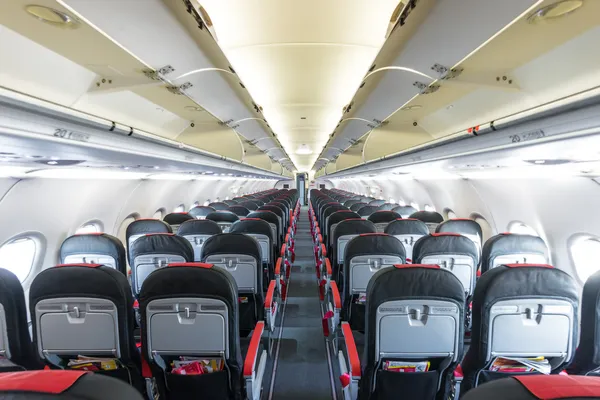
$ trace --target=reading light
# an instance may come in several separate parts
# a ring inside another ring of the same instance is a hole
[[[583,4],[583,0],[564,0],[541,8],[537,10],[532,14],[528,18],[528,22],[532,24],[545,20],[549,20],[559,18],[570,14],[580,8]]]
[[[50,165],[56,165],[59,163],[56,161],[48,161],[47,164]]]
[[[29,5],[25,7],[25,11],[38,20],[56,27],[76,29],[79,25],[79,21],[74,17],[64,12],[48,7],[37,5]]]

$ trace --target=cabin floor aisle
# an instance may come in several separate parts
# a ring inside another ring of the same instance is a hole
[[[309,224],[307,207],[302,207],[299,217],[295,241],[296,258],[292,269],[285,312],[282,323],[282,337],[280,345],[274,388],[271,399],[309,399],[313,400],[332,399],[332,393],[327,355],[327,351],[322,329],[321,314],[318,285],[315,273],[315,262]]]

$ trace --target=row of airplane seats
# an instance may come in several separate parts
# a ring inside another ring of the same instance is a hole
[[[481,230],[475,221],[458,219],[445,221],[431,212],[415,212],[407,219],[392,215],[374,221],[389,220],[382,234],[374,222],[360,218],[335,218],[337,214],[352,215],[352,211],[335,206],[355,195],[338,191],[312,190],[309,214],[315,247],[317,274],[322,281],[326,332],[338,346],[345,398],[386,399],[403,392],[408,398],[433,399],[463,394],[478,386],[514,374],[490,370],[491,365],[497,357],[543,357],[548,360],[551,373],[594,374],[600,360],[590,346],[600,343],[594,329],[598,325],[597,300],[600,290],[600,272],[586,282],[582,299],[576,281],[566,273],[548,264],[548,250],[542,239],[527,235],[503,234],[493,236],[481,247]],[[427,363],[427,368],[420,373],[400,374],[388,371],[385,364],[396,360],[408,360]],[[470,346],[464,344],[464,333],[471,328],[472,323]],[[583,301],[580,326],[578,317],[580,300]],[[333,206],[337,209],[332,214],[323,210]]]
[[[71,361],[81,356],[114,358],[116,368],[96,372],[127,382],[141,393],[147,393],[155,387],[162,399],[181,399],[201,392],[206,399],[239,398],[258,399],[268,356],[264,336],[273,330],[281,296],[280,290],[289,278],[289,271],[284,270],[290,263],[279,258],[275,263],[275,239],[270,223],[260,218],[243,218],[232,225],[230,233],[223,233],[214,221],[187,218],[183,213],[166,219],[179,227],[175,235],[171,224],[157,220],[138,220],[127,232],[127,250],[119,240],[107,234],[83,234],[70,237],[64,241],[60,251],[61,265],[44,270],[35,277],[29,292],[29,311],[32,321],[32,337],[28,330],[25,296],[18,278],[8,270],[0,269],[1,300],[0,321],[4,327],[1,344],[6,358],[11,364],[2,368],[3,372],[46,368],[69,369]],[[282,226],[288,229],[279,256],[289,257],[300,207],[296,191],[272,190],[259,195],[278,205],[279,215],[269,211],[262,211],[282,220]],[[183,357],[201,357],[215,360],[221,367],[210,374],[184,376],[172,372],[172,365]],[[194,248],[195,239],[185,236],[210,232],[198,254]],[[135,310],[139,313],[138,323],[142,333],[137,341]],[[127,257],[131,268],[131,285],[127,276]]]

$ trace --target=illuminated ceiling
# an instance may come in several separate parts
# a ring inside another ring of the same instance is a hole
[[[254,99],[263,109],[263,114],[298,169],[305,172],[311,169],[342,115],[344,106],[349,103],[384,42],[390,18],[399,0],[327,0],[284,1],[280,0],[199,0],[212,19],[219,44]]]

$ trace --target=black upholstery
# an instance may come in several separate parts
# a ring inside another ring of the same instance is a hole
[[[115,269],[101,265],[87,264],[68,264],[46,269],[39,273],[32,282],[29,293],[29,308],[33,323],[33,338],[34,348],[38,349],[38,332],[39,328],[35,317],[37,304],[42,300],[58,298],[98,298],[112,301],[117,308],[120,354],[120,361],[129,369],[131,382],[135,387],[141,390],[143,386],[141,375],[141,359],[134,340],[134,317],[133,298],[131,288],[125,275]],[[144,240],[140,239],[135,244]]]
[[[597,370],[600,368],[600,272],[596,272],[588,278],[584,285],[581,301],[581,334],[578,347],[572,364],[568,370],[569,374],[585,375],[591,372],[598,376]]]
[[[409,206],[396,206],[391,210],[396,212],[399,214],[404,218],[408,218],[409,217],[413,214],[419,211],[414,208],[415,207]]]
[[[35,351],[30,337],[27,319],[27,314],[25,298],[23,287],[16,275],[4,268],[0,268],[0,303],[4,309],[7,343],[5,343],[7,352],[4,356],[18,367],[29,369],[37,369],[42,366]],[[0,366],[0,372],[7,372],[20,369],[7,366]]]
[[[378,206],[374,206],[368,205],[363,207],[362,207],[356,212],[362,217],[369,216],[374,213],[378,210]]]
[[[380,223],[388,223],[397,219],[401,218],[400,214],[397,213],[392,211],[388,211],[376,210],[376,211],[369,215],[367,219],[375,224]]]
[[[386,234],[372,233],[368,234],[362,234],[350,240],[346,246],[344,262],[343,268],[340,275],[337,280],[337,284],[341,291],[342,309],[341,315],[342,319],[349,322],[353,330],[364,331],[364,306],[359,304],[355,304],[353,296],[350,292],[350,286],[349,281],[351,260],[357,256],[378,255],[398,256],[401,260],[401,264],[406,264],[406,256],[404,247],[400,241],[394,237]]]
[[[221,202],[212,202],[214,203],[210,203],[208,206],[213,208],[217,211],[224,211],[228,210],[229,206],[228,204]]]
[[[447,270],[436,268],[415,267],[402,266],[406,268],[384,268],[373,275],[369,282],[367,289],[367,299],[365,321],[365,329],[366,344],[362,360],[363,371],[359,391],[359,398],[368,399],[373,391],[372,384],[376,370],[376,337],[377,309],[384,303],[391,301],[417,299],[442,300],[454,303],[459,308],[461,321],[464,317],[465,297],[462,285],[456,276]],[[447,371],[448,375],[443,379],[440,392],[445,392],[452,373],[457,364],[453,364],[448,367]],[[458,361],[462,354],[462,345],[459,344],[459,350]],[[463,324],[458,324],[461,331],[459,337],[463,335]],[[448,396],[441,396],[440,400]],[[410,397],[415,399],[422,397]]]
[[[243,217],[247,216],[250,212],[251,211],[247,208],[240,205],[232,205],[234,206],[230,206],[228,210],[229,211],[239,216],[239,217]]]
[[[481,226],[475,221],[471,219],[452,219],[445,221],[436,227],[436,233],[454,233],[472,235],[477,235],[481,243],[483,236]]]
[[[183,223],[179,228],[177,233],[179,236],[194,235],[211,235],[223,233],[221,229],[215,221],[204,219],[201,220],[190,220]]]
[[[373,206],[379,207],[385,203],[385,200],[377,199],[379,200],[373,200],[368,203],[368,205]]]
[[[391,221],[386,227],[384,233],[391,235],[428,235],[429,231],[425,223],[419,220],[415,219],[396,219],[395,221]]]
[[[331,258],[334,276],[337,276],[338,264],[342,264],[344,260],[337,260],[337,250],[338,240],[341,236],[371,233],[376,233],[376,227],[372,222],[355,217],[354,219],[349,219],[339,222],[333,234],[330,256]]]
[[[60,263],[66,263],[65,259],[71,255],[83,254],[90,255],[106,255],[112,257],[116,262],[116,269],[126,275],[126,252],[124,247],[120,240],[113,236],[103,233],[97,234],[93,233],[91,234],[82,234],[70,236],[63,242],[59,251],[59,255]]]
[[[170,225],[181,225],[183,222],[194,219],[195,217],[186,212],[178,212],[174,213],[170,213],[166,215],[162,220]]]
[[[471,345],[462,363],[465,378],[463,382],[463,393],[474,386],[477,373],[486,366],[487,361],[490,311],[492,306],[499,301],[506,300],[536,298],[560,299],[571,303],[574,311],[574,315],[578,315],[579,297],[579,288],[575,280],[564,271],[547,266],[521,264],[517,267],[503,265],[492,269],[482,275],[478,281],[473,297],[472,310],[473,319],[471,340]],[[576,348],[578,336],[578,328],[576,323],[572,336],[572,349]],[[563,364],[554,365],[553,372],[560,371],[572,361],[568,359]]]
[[[484,273],[492,268],[496,257],[509,254],[537,254],[542,256],[549,261],[549,254],[548,249],[544,241],[539,237],[531,235],[524,235],[507,233],[503,233],[492,237],[485,242],[482,251],[482,255],[481,272]]]
[[[209,257],[217,255],[243,255],[252,257],[255,261],[257,272],[257,282],[256,293],[248,293],[243,295],[249,297],[248,302],[241,305],[239,314],[240,322],[240,329],[247,333],[253,329],[257,322],[264,319],[264,301],[263,282],[264,278],[260,247],[256,240],[241,233],[227,233],[212,236],[204,243],[202,257],[202,261],[206,262]]]
[[[215,267],[208,267],[193,263],[188,265],[182,264],[177,264],[154,271],[146,280],[140,294],[140,307],[142,315],[142,330],[147,331],[147,306],[153,300],[168,298],[213,298],[223,301],[227,306],[228,311],[229,343],[230,354],[226,361],[230,374],[230,385],[229,398],[238,400],[242,398],[243,384],[242,371],[243,365],[238,320],[238,291],[236,283],[231,274],[224,269]],[[171,398],[164,379],[156,379],[164,398]],[[150,367],[155,377],[161,377],[165,372],[156,364],[150,361]],[[148,354],[148,345],[146,335],[142,335],[142,348],[143,354]],[[172,391],[181,391],[181,389],[170,387]],[[216,391],[223,388],[211,388]]]
[[[217,222],[226,222],[231,223],[235,222],[239,220],[239,217],[235,214],[231,212],[227,211],[217,211],[207,215],[205,219],[211,220]]]
[[[418,211],[410,215],[410,218],[412,218],[420,220],[426,223],[441,223],[445,220],[444,219],[442,215],[434,211]]]
[[[126,230],[126,243],[128,260],[131,265],[132,261],[130,243],[130,237],[134,235],[148,234],[161,233],[172,233],[172,229],[170,225],[163,221],[158,220],[154,219],[139,219],[129,224]]]
[[[396,206],[395,204],[389,203],[382,203],[378,208],[379,211],[392,211]]]
[[[214,208],[206,206],[196,206],[187,213],[195,218],[202,218],[215,211],[216,211]]]

